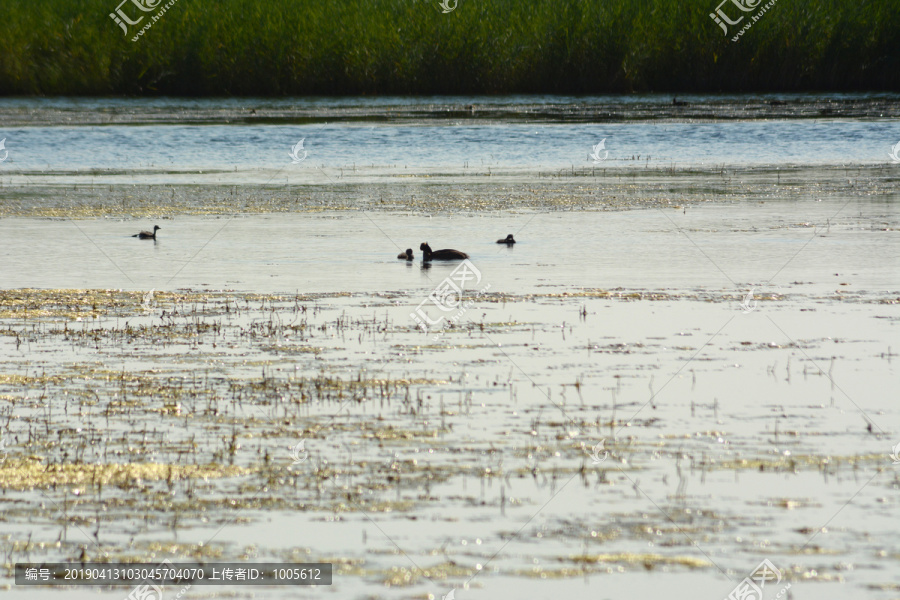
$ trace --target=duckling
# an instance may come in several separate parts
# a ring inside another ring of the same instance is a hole
[[[410,261],[414,260],[413,249],[409,248],[404,252],[399,254],[397,258],[405,260]]]
[[[513,237],[513,234],[510,234],[504,239],[497,240],[496,244],[505,244],[509,245],[517,243],[516,242]]]
[[[156,240],[156,231],[162,228],[158,226],[154,226],[153,232],[143,231],[130,237],[137,237],[140,239],[151,239]]]
[[[438,260],[459,260],[468,258],[468,254],[454,249],[444,249],[433,251],[427,242],[420,244],[420,248],[423,252],[423,261]]]

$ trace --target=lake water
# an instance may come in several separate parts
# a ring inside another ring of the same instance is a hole
[[[898,95],[855,95],[687,96],[676,106],[668,96],[260,100],[1,99],[0,135],[9,154],[0,167],[0,537],[5,563],[50,560],[236,560],[333,562],[336,582],[328,589],[194,587],[184,597],[442,598],[455,589],[455,598],[724,598],[766,558],[778,571],[764,598],[895,598],[900,585],[896,539],[900,536],[900,412],[895,404],[900,320],[900,165],[888,156],[900,139]],[[466,307],[455,324],[427,299],[460,265],[422,262],[418,243],[466,250],[478,277],[465,288]],[[5,571],[0,586],[14,597],[124,597],[129,590],[22,588]],[[421,307],[439,324],[425,334],[410,316]],[[155,223],[161,226],[156,242],[130,237]],[[411,264],[395,258],[407,246],[417,253]],[[520,242],[511,248],[494,242],[510,233]],[[124,465],[114,473],[94,465]]]
[[[26,174],[32,182],[285,183],[330,185],[338,179],[360,182],[417,174],[468,176],[509,173],[531,175],[565,169],[595,169],[721,166],[886,165],[891,147],[900,141],[899,96],[846,96],[825,99],[814,96],[718,97],[686,97],[689,107],[671,107],[668,97],[546,98],[377,99],[356,101],[168,100],[0,100],[0,131],[11,157],[3,167],[11,182]],[[292,163],[291,148],[303,138],[302,162]],[[592,158],[593,147],[604,139],[606,147]]]

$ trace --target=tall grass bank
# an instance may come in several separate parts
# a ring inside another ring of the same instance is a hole
[[[896,0],[777,2],[763,5],[762,0],[691,0],[681,3],[659,0],[458,0],[346,0],[279,2],[271,0],[169,0],[8,0],[4,5],[4,35],[0,36],[0,95],[89,95],[118,94],[247,95],[435,94],[776,91],[821,90],[900,90],[900,14]]]

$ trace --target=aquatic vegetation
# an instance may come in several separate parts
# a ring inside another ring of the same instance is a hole
[[[811,485],[879,475],[890,468],[886,457],[839,443],[842,438],[805,427],[805,414],[777,426],[762,418],[749,433],[734,411],[735,393],[719,399],[702,392],[705,380],[722,376],[722,361],[697,361],[662,402],[648,405],[645,390],[655,391],[652,362],[700,347],[699,334],[676,327],[671,335],[614,334],[607,319],[592,330],[597,307],[654,310],[738,304],[742,296],[731,290],[651,290],[584,288],[564,292],[487,294],[482,320],[459,324],[442,344],[424,343],[419,331],[389,314],[410,300],[402,293],[267,294],[185,289],[148,296],[139,290],[0,290],[0,343],[10,350],[0,362],[0,436],[6,441],[0,459],[0,521],[15,534],[0,538],[0,569],[24,559],[155,560],[161,558],[328,560],[348,580],[415,594],[425,585],[462,582],[484,570],[494,577],[557,580],[613,573],[713,569],[692,544],[716,544],[740,554],[737,532],[747,536],[747,548],[770,538],[769,521],[790,518],[791,535],[813,536],[823,529],[815,513],[842,490],[816,498]],[[311,548],[221,537],[208,545],[178,540],[220,529],[252,534],[274,524],[281,528],[332,523],[363,534],[361,547],[351,533],[344,557],[320,556]],[[757,379],[769,379],[771,357],[797,351],[795,344],[771,342],[744,331],[719,343],[722,352],[757,361]],[[761,481],[781,486],[734,503],[710,499],[706,479],[735,480],[735,495]],[[791,538],[776,540],[785,553],[802,557],[847,555],[825,543],[803,547]],[[544,306],[584,315],[563,327],[540,317]],[[522,562],[519,549],[493,557],[505,543],[527,544],[540,563]],[[561,492],[574,511],[540,510]],[[790,294],[757,294],[766,307],[787,303]],[[40,524],[49,533],[29,540],[18,523]],[[831,582],[831,573],[810,563],[798,570]],[[828,347],[830,339],[804,339],[804,348]],[[878,304],[879,294],[861,294],[851,302]],[[497,343],[518,363],[499,363]],[[597,463],[591,453],[599,444],[609,454]],[[805,299],[827,306],[831,299],[808,294]],[[817,454],[823,439],[836,446]],[[805,380],[807,365],[792,367]],[[886,477],[877,486],[897,486]]]
[[[58,486],[113,486],[126,488],[137,485],[144,481],[179,481],[187,479],[205,479],[237,476],[245,473],[246,470],[236,466],[159,464],[149,463],[127,463],[123,464],[111,463],[96,465],[68,464],[45,464],[40,460],[28,459],[21,460],[9,459],[0,464],[0,487],[13,490],[47,489]]]
[[[14,0],[7,6],[6,34],[0,42],[0,94],[330,95],[365,94],[578,93],[650,91],[679,91],[899,89],[900,81],[895,42],[900,36],[893,1],[867,2],[865,10],[836,0],[779,4],[734,44],[709,17],[716,3],[696,2],[676,7],[663,1],[616,0],[602,3],[574,0],[524,3],[501,0],[462,4],[450,14],[442,14],[438,2],[340,0],[327,3],[285,3],[224,0],[213,6],[181,2],[135,43],[131,41],[139,27],[126,34],[105,14],[114,9],[83,0],[34,3]]]
[[[868,464],[875,466],[883,460],[883,456],[874,454],[847,456],[831,456],[793,454],[772,458],[756,458],[750,459],[728,460],[717,463],[714,468],[732,470],[783,471],[795,471],[803,469],[813,469],[822,470],[839,468],[843,466],[850,467],[862,466]],[[790,435],[790,432],[782,432],[782,435]]]
[[[648,570],[658,565],[676,565],[694,568],[705,568],[713,565],[707,560],[686,556],[667,556],[655,554],[614,553],[612,554],[577,555],[559,560],[567,560],[576,563],[588,564],[609,563],[614,563],[634,565],[641,565]]]
[[[392,567],[384,577],[383,585],[390,587],[399,587],[412,586],[426,578],[431,581],[442,582],[452,577],[459,578],[470,578],[476,570],[472,568],[467,568],[452,562],[446,562],[420,569],[407,567]]]
[[[773,178],[779,181],[778,197],[793,200],[804,200],[810,192],[809,180],[815,180],[817,197],[860,198],[895,193],[891,167],[876,165],[853,168],[814,168],[801,166],[737,169],[720,166],[701,167],[663,166],[652,163],[641,169],[609,168],[576,168],[550,174],[537,171],[526,186],[490,181],[471,183],[467,169],[447,174],[443,181],[423,185],[416,183],[349,182],[338,185],[219,185],[212,181],[202,185],[142,184],[143,173],[131,172],[137,183],[91,184],[88,172],[80,184],[59,186],[0,181],[0,217],[14,216],[71,219],[99,218],[172,219],[185,214],[237,218],[242,214],[349,212],[410,212],[416,214],[462,214],[509,210],[510,214],[575,210],[604,212],[653,208],[684,211],[689,205],[729,202],[765,202],[773,199]],[[42,173],[42,178],[68,174],[50,171]],[[498,180],[506,174],[497,171]]]
[[[75,290],[20,289],[16,290],[0,290],[0,319],[35,319],[43,317],[63,318],[80,321],[113,314],[125,307],[133,308],[135,303],[140,304],[143,300],[145,294],[137,292],[125,292],[121,290]],[[171,294],[162,292],[154,296],[157,303],[176,297]]]

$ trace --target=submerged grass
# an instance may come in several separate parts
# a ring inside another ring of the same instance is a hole
[[[709,16],[719,3],[715,0],[694,0],[680,5],[660,0],[539,0],[527,3],[506,0],[460,1],[454,12],[442,14],[437,0],[340,0],[318,3],[289,3],[253,0],[223,0],[217,3],[177,2],[135,42],[130,41],[157,11],[142,13],[129,2],[122,9],[132,19],[147,15],[126,33],[108,16],[117,8],[117,1],[9,0],[4,11],[5,35],[0,36],[0,94],[342,95],[349,94],[585,93],[647,91],[849,90],[900,89],[900,55],[895,51],[900,29],[894,0],[868,0],[858,4],[825,0],[777,3],[736,42],[730,41],[756,10],[726,34]],[[736,19],[738,10],[729,3],[723,10]]]
[[[442,348],[415,345],[413,330],[372,314],[372,306],[395,299],[387,295],[274,295],[182,290],[160,294],[118,290],[15,290],[0,291],[0,347],[8,350],[0,366],[0,524],[0,576],[8,577],[16,560],[159,560],[162,556],[245,560],[271,558],[334,562],[340,575],[412,594],[428,581],[451,583],[471,578],[489,560],[493,577],[562,579],[617,572],[712,570],[712,564],[689,551],[690,542],[732,544],[736,526],[750,528],[747,540],[768,539],[770,520],[790,511],[794,531],[808,537],[822,528],[809,486],[746,499],[739,507],[710,504],[706,490],[687,493],[686,482],[716,472],[783,482],[804,471],[827,482],[889,467],[885,456],[817,453],[795,444],[790,456],[771,452],[770,443],[729,431],[728,423],[711,430],[703,420],[681,431],[669,428],[672,412],[627,417],[643,402],[612,394],[612,404],[595,396],[591,383],[567,375],[541,386],[477,364],[431,361]],[[265,531],[265,522],[285,518],[368,528],[375,522],[423,536],[411,562],[396,544],[351,540],[342,559],[277,542],[241,547],[233,537],[197,545],[179,539],[208,539],[204,531]],[[504,303],[550,301],[575,308],[587,299],[634,302],[628,290],[586,290],[587,295],[505,296]],[[533,514],[572,479],[568,494],[582,493],[585,504],[574,513],[545,514],[525,531],[519,519]],[[656,474],[662,475],[662,515],[629,499]],[[785,544],[785,553],[810,555],[809,573],[821,573],[818,556],[845,556],[846,550]],[[495,553],[494,548],[516,538],[542,550],[538,562]],[[486,526],[484,550],[469,544],[459,522]],[[420,351],[424,361],[387,367],[397,348]],[[592,465],[591,450],[607,428],[609,461]],[[519,327],[498,340],[508,349],[527,331]],[[377,337],[380,354],[357,354],[357,349]],[[774,432],[799,444],[798,424]],[[570,418],[545,410],[544,399],[563,405]],[[724,453],[706,451],[726,436],[734,446]],[[717,416],[718,400],[696,406]],[[629,551],[652,540],[657,552]],[[187,353],[194,353],[202,368],[182,362]],[[514,518],[491,529],[494,516]],[[536,322],[530,328],[547,332],[549,324]],[[307,351],[311,339],[322,354]],[[494,427],[492,413],[505,415]],[[627,346],[611,338],[609,348]]]
[[[365,212],[401,212],[419,215],[460,215],[504,211],[514,214],[536,211],[617,211],[652,208],[663,208],[683,211],[688,207],[711,203],[734,202],[770,202],[776,197],[795,202],[809,198],[811,179],[816,198],[845,202],[848,196],[861,199],[896,194],[898,178],[890,165],[846,167],[807,167],[789,166],[737,169],[720,165],[682,167],[648,163],[645,168],[630,170],[622,168],[578,168],[536,173],[525,186],[496,171],[497,180],[473,182],[471,174],[459,173],[430,184],[358,181],[326,186],[305,184],[274,187],[262,185],[101,184],[93,185],[85,178],[82,183],[60,185],[0,180],[0,218],[21,217],[64,219],[109,218],[136,219],[172,219],[180,215],[221,216],[286,213],[333,213],[350,216]]]
[[[212,464],[204,465],[190,465],[138,463],[86,465],[80,464],[56,464],[48,465],[38,460],[14,460],[10,459],[0,464],[0,484],[5,490],[46,489],[57,486],[97,485],[127,487],[138,485],[143,481],[176,480],[196,478],[205,479],[236,476],[244,474],[247,470],[239,467]]]

